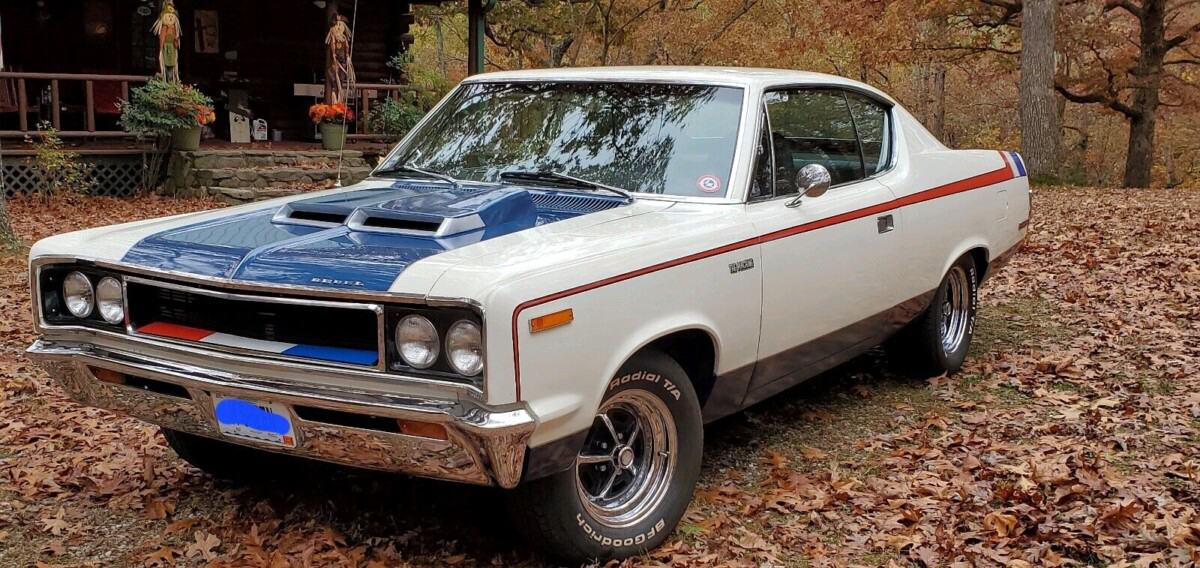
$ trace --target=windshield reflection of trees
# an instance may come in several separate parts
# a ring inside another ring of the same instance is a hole
[[[482,181],[498,181],[500,172],[515,170],[550,170],[640,192],[661,193],[674,184],[694,185],[697,174],[716,173],[728,179],[742,96],[741,89],[682,85],[631,83],[514,83],[470,85],[460,90],[422,130],[415,141],[398,157],[399,163],[412,163],[461,178]],[[701,172],[682,167],[694,162],[710,168]],[[673,168],[682,179],[671,180]],[[687,162],[671,168],[672,160]]]

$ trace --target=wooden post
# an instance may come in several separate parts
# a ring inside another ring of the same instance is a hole
[[[61,130],[61,110],[59,84],[59,80],[55,79],[51,81],[52,126],[56,130]]]
[[[85,83],[86,89],[86,102],[85,106],[86,112],[86,130],[93,133],[96,129],[95,124],[94,82],[88,79]]]
[[[369,112],[370,102],[368,94],[368,89],[359,89],[360,97],[360,117],[363,122],[364,128],[367,132],[370,132],[371,126],[369,122]]]
[[[22,132],[28,132],[28,125],[26,91],[26,83],[24,78],[22,78],[17,81],[18,92],[19,127]]]
[[[483,73],[485,63],[484,34],[485,19],[484,0],[468,0],[468,75]]]

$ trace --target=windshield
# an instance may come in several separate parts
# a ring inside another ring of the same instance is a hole
[[[415,166],[466,180],[500,182],[502,172],[555,172],[635,192],[681,196],[725,197],[731,172],[743,97],[741,88],[649,83],[545,83],[482,83],[462,85],[379,169],[384,170],[403,165]]]

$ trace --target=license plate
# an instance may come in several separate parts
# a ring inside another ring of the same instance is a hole
[[[220,432],[228,436],[292,448],[296,447],[295,434],[287,408],[283,404],[249,401],[237,398],[214,395],[215,413]]]

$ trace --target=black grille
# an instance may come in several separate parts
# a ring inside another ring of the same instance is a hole
[[[328,347],[336,347],[374,351],[378,349],[378,322],[376,312],[367,309],[318,306],[222,297],[134,282],[128,282],[128,297],[131,323],[136,328],[157,322],[173,324],[256,339]]]

